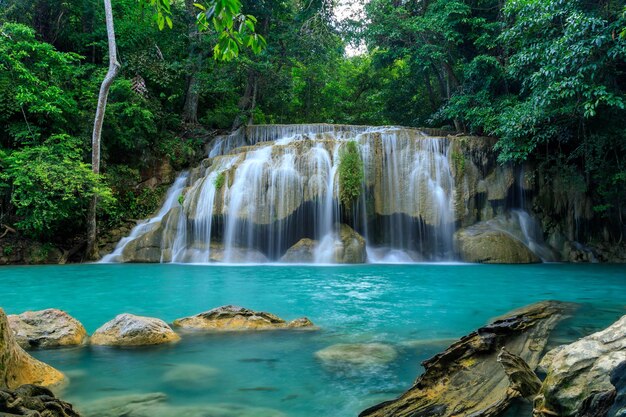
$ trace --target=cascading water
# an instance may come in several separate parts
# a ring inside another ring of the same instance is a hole
[[[145,222],[140,224],[133,228],[129,236],[121,239],[112,253],[104,256],[101,261],[105,263],[121,261],[123,252],[126,246],[131,242],[159,226],[165,215],[174,207],[178,204],[178,199],[182,192],[187,182],[188,176],[188,172],[184,172],[177,177],[174,183],[167,192],[165,202],[156,215]]]
[[[478,190],[484,180],[470,176],[471,170],[465,175],[452,165],[458,158],[458,145],[451,137],[432,137],[416,129],[317,124],[313,125],[244,126],[229,136],[216,137],[206,159],[191,178],[197,178],[185,187],[187,176],[179,178],[168,194],[167,201],[157,216],[134,230],[105,261],[154,260],[154,252],[160,253],[156,261],[205,263],[217,261],[235,263],[285,260],[296,251],[304,262],[331,263],[360,258],[358,252],[366,246],[369,262],[398,262],[451,259],[453,255],[453,236],[458,223],[474,215],[468,208],[468,190]],[[341,206],[339,172],[342,152],[349,141],[356,142],[363,168],[363,180],[361,194],[351,207]],[[178,202],[180,194],[184,196],[182,207]]]

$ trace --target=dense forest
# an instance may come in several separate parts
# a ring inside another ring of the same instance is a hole
[[[0,0],[0,225],[0,235],[10,232],[69,248],[84,240],[89,200],[98,194],[100,229],[112,228],[128,220],[144,218],[156,209],[174,170],[184,169],[202,158],[204,146],[215,135],[248,123],[329,123],[434,127],[457,133],[496,137],[500,163],[530,161],[546,176],[559,174],[564,187],[591,196],[595,218],[612,224],[610,239],[620,240],[625,232],[626,184],[626,19],[624,1],[544,0],[370,0],[352,16],[336,12],[333,0],[242,0],[242,13],[256,17],[256,31],[268,42],[264,48],[243,48],[225,60],[215,55],[220,33],[198,31],[196,16],[199,9],[190,1],[172,3],[167,25],[155,19],[151,9],[134,0],[112,0],[121,70],[111,88],[102,137],[102,175],[93,174],[90,165],[92,128],[100,85],[109,65],[103,3],[96,0]]]

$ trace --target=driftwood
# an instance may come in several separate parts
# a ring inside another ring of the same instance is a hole
[[[508,407],[513,399],[520,396],[519,392],[509,387],[509,380],[503,368],[497,361],[497,357],[502,348],[520,357],[533,369],[537,366],[551,331],[564,318],[564,314],[573,305],[552,301],[548,301],[534,304],[509,313],[503,318],[497,319],[490,324],[471,333],[452,345],[448,349],[423,363],[426,371],[416,381],[412,388],[397,399],[381,403],[362,412],[359,417],[489,417],[498,415]]]
[[[0,389],[0,415],[5,416],[52,417],[80,417],[79,413],[74,410],[71,404],[56,398],[52,392],[46,388],[34,385],[23,385],[14,390]]]
[[[1,224],[3,225],[1,226],[5,228],[5,231],[0,235],[0,239],[4,238],[9,232],[15,234],[17,233],[15,229],[5,224]]]

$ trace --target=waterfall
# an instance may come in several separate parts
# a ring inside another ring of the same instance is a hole
[[[104,263],[117,262],[121,260],[122,253],[127,245],[134,240],[159,226],[165,215],[174,207],[178,204],[178,200],[187,182],[188,176],[188,172],[184,172],[177,177],[174,183],[169,189],[166,195],[165,202],[156,215],[145,222],[138,225],[132,229],[130,235],[121,239],[112,253],[104,256],[100,262]]]
[[[243,263],[250,262],[277,261],[292,249],[301,248],[308,262],[329,263],[352,256],[361,249],[370,262],[403,262],[449,260],[453,258],[453,236],[460,221],[478,221],[487,210],[484,202],[479,211],[476,202],[469,204],[469,198],[484,199],[476,190],[471,196],[470,191],[485,188],[485,178],[479,175],[479,170],[468,159],[467,176],[458,182],[456,176],[462,175],[452,166],[460,145],[453,137],[430,136],[420,130],[390,126],[380,127],[314,124],[310,125],[259,125],[242,127],[230,135],[217,137],[207,151],[207,157],[186,189],[187,175],[181,176],[169,191],[166,202],[156,217],[134,229],[104,261],[123,261],[137,259],[133,252],[141,251],[141,260],[161,254],[155,261],[204,263],[211,262]],[[356,142],[363,168],[363,178],[360,195],[349,208],[340,203],[341,182],[339,176],[342,152],[349,142]],[[528,221],[522,214],[516,214],[528,246],[542,246]],[[185,195],[182,207],[178,202],[179,195]]]

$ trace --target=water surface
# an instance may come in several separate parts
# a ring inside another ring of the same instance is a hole
[[[552,264],[511,266],[418,264],[414,265],[299,266],[101,265],[2,267],[1,276],[2,306],[8,314],[53,307],[63,309],[81,321],[90,333],[117,314],[124,312],[161,318],[168,322],[225,304],[234,304],[274,313],[289,320],[306,315],[323,329],[317,332],[273,332],[219,335],[185,334],[180,344],[145,348],[85,347],[32,352],[36,356],[70,375],[71,382],[62,395],[80,408],[94,400],[131,393],[165,392],[168,406],[219,404],[220,414],[214,410],[205,415],[240,416],[344,417],[356,415],[365,408],[405,391],[421,371],[419,363],[445,348],[452,339],[463,336],[495,316],[536,301],[550,299],[581,303],[578,314],[561,327],[550,344],[567,342],[609,325],[626,312],[626,266]],[[376,342],[392,344],[399,352],[398,359],[388,365],[362,368],[325,366],[313,357],[315,352],[336,343],[363,343]]]

